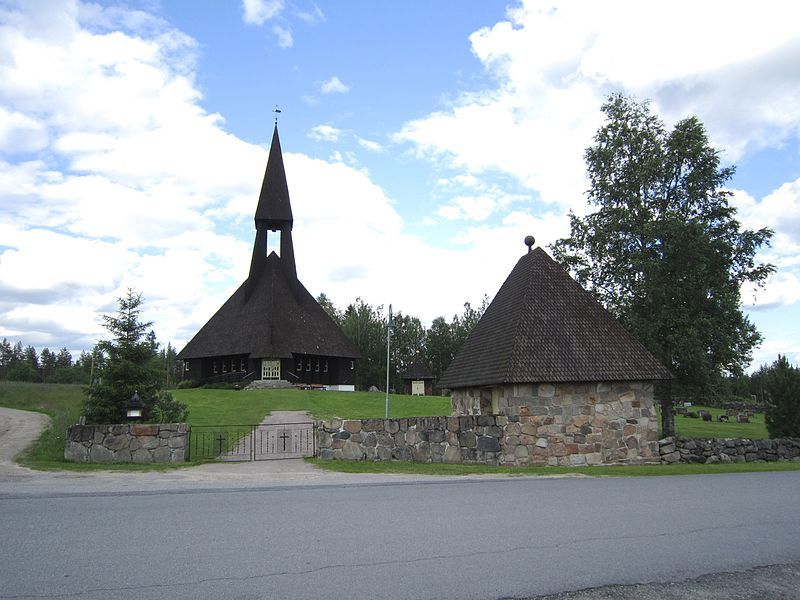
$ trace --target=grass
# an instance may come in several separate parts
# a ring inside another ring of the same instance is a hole
[[[726,413],[725,409],[695,405],[687,408],[691,411],[706,410],[712,415],[713,421],[705,422],[700,418],[694,419],[679,415],[675,416],[676,435],[691,438],[736,438],[765,439],[769,437],[764,421],[764,413],[759,413],[750,418],[751,423],[739,423],[731,421],[726,423],[719,423],[716,419],[718,415]]]
[[[224,390],[196,388],[172,391],[174,397],[189,406],[189,421],[191,425],[235,425],[259,423],[266,415],[274,411],[308,411],[315,419],[327,420],[335,417],[353,419],[383,418],[385,413],[385,395],[365,392],[342,392],[287,389],[265,390]],[[449,397],[427,397],[396,395],[391,394],[390,399],[390,416],[396,418],[419,416],[450,415]]]
[[[82,385],[66,384],[46,384],[0,381],[0,406],[44,413],[52,418],[52,426],[44,431],[42,435],[16,459],[22,465],[38,468],[55,468],[51,465],[57,464],[56,468],[61,468],[69,464],[63,460],[66,428],[78,421],[83,394]]]
[[[546,466],[512,467],[434,463],[394,462],[344,461],[332,461],[309,458],[305,460],[326,470],[347,473],[402,474],[427,475],[457,475],[504,474],[513,476],[534,475],[551,475],[574,474],[602,477],[685,475],[700,474],[784,471],[800,470],[800,461],[791,462],[749,463],[720,463],[711,465],[697,464],[631,465],[571,467]]]

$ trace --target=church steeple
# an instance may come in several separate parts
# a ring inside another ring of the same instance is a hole
[[[260,275],[267,257],[267,242],[270,235],[280,234],[280,245],[279,249],[281,261],[291,280],[296,280],[297,276],[292,239],[293,218],[277,126],[275,125],[268,159],[255,216],[256,234],[248,282],[248,288],[252,287]]]

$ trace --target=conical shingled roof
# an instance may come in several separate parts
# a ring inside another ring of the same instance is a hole
[[[651,380],[671,379],[672,375],[653,355],[540,247],[521,257],[440,381],[440,387],[455,388],[512,383],[537,383]]]
[[[255,216],[256,223],[261,220],[270,222],[281,221],[293,222],[293,218],[281,149],[277,126],[275,126],[266,168]]]
[[[271,253],[267,258],[262,272],[249,296],[245,298],[245,283],[234,293],[200,330],[179,354],[178,358],[185,359],[246,354],[253,358],[290,358],[293,353],[358,358],[361,353],[299,281],[294,280],[294,287],[277,254]]]

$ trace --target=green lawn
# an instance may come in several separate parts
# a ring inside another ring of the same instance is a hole
[[[222,390],[197,388],[172,391],[174,397],[189,406],[189,422],[193,425],[228,425],[257,424],[271,411],[305,410],[318,419],[343,418],[354,419],[383,418],[385,413],[385,395],[378,393],[283,389],[269,390]],[[451,414],[449,397],[425,397],[397,395],[391,394],[389,417],[434,416]]]
[[[46,468],[45,464],[55,462],[65,465],[63,458],[66,428],[78,421],[83,394],[83,386],[71,384],[42,384],[0,381],[0,406],[45,413],[53,419],[53,426],[47,429],[38,440],[27,449],[18,459],[20,463],[30,467],[39,466]]]
[[[680,415],[676,415],[675,419],[676,433],[680,436],[694,438],[736,438],[765,439],[769,438],[764,421],[764,413],[759,413],[750,418],[751,423],[737,423],[732,421],[725,423],[719,423],[716,419],[718,415],[725,414],[725,409],[695,405],[687,408],[691,411],[706,410],[712,415],[714,421],[704,422],[701,418],[693,419]]]

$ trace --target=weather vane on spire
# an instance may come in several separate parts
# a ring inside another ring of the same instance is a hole
[[[281,112],[281,111],[276,104],[274,111],[271,111],[275,113],[275,126],[277,126],[278,122],[278,116]]]

